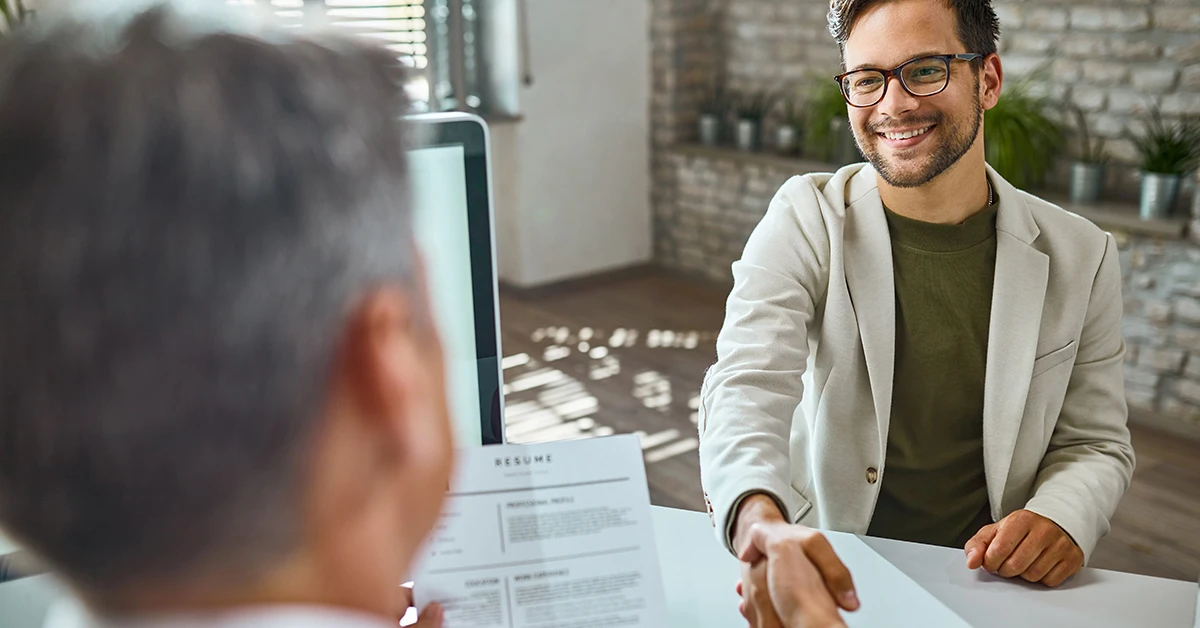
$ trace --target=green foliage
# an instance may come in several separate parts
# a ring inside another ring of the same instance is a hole
[[[1106,139],[1102,138],[1092,138],[1090,132],[1084,112],[1077,105],[1071,104],[1070,109],[1076,121],[1076,130],[1079,135],[1080,143],[1079,161],[1092,164],[1104,164],[1109,160],[1105,150]]]
[[[1034,82],[1043,79],[1046,75],[1044,67],[1007,85],[996,106],[985,113],[985,152],[987,160],[997,172],[1016,187],[1025,188],[1040,185],[1063,147],[1064,141],[1062,129],[1047,113],[1047,98],[1034,95],[1031,88]]]
[[[1130,137],[1142,159],[1142,170],[1150,173],[1183,175],[1195,168],[1200,160],[1200,116],[1186,116],[1169,125],[1163,120],[1160,110],[1155,106],[1151,106],[1149,118],[1143,119],[1143,134]]]
[[[833,159],[838,141],[831,128],[832,121],[837,117],[848,118],[847,104],[837,83],[827,77],[813,77],[808,92],[807,105],[808,122],[806,130],[806,153],[820,160],[829,161]]]
[[[738,120],[751,120],[760,123],[774,104],[777,99],[776,93],[765,90],[737,95],[734,107]]]
[[[0,17],[3,21],[3,26],[5,31],[10,31],[27,20],[31,15],[24,5],[23,0],[0,0]]]

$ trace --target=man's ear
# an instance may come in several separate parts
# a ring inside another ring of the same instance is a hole
[[[1003,81],[1003,70],[1000,57],[994,53],[985,58],[983,62],[982,75],[980,82],[980,101],[984,110],[989,110],[996,106],[1001,94]]]
[[[364,296],[351,311],[343,344],[340,374],[342,391],[350,397],[365,421],[376,423],[367,429],[380,429],[400,437],[405,417],[414,396],[424,386],[417,332],[418,318],[411,298],[400,288],[378,288]]]

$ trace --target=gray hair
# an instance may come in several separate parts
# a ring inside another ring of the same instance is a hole
[[[155,7],[113,33],[74,23],[0,43],[0,524],[82,590],[101,594],[160,579],[252,578],[295,547],[300,535],[300,491],[340,334],[354,301],[376,285],[416,285],[403,132],[397,118],[405,109],[396,59],[384,50],[337,39],[227,32],[189,33],[167,10]]]

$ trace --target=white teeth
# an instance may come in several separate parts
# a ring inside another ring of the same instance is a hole
[[[907,139],[924,134],[926,132],[933,127],[925,127],[925,128],[899,133],[884,133],[885,137],[892,140],[900,140]]]

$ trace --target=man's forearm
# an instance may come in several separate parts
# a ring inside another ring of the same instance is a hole
[[[787,521],[774,498],[764,493],[756,493],[746,497],[740,504],[735,515],[732,540],[734,551],[740,553],[743,548],[744,539],[748,538],[748,530],[754,523]]]

